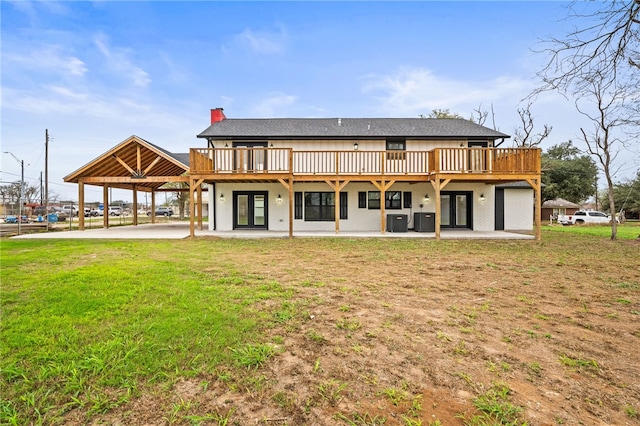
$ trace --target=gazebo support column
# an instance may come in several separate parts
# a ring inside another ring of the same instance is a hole
[[[105,228],[109,228],[109,213],[108,209],[109,203],[109,189],[108,184],[104,184],[103,187],[103,227]]]
[[[79,230],[85,230],[84,201],[84,182],[79,180],[78,187],[78,192],[79,190],[78,196],[79,204],[78,208]],[[70,217],[70,222],[72,219]],[[73,210],[72,213],[73,215]]]
[[[133,193],[133,225],[136,226],[138,225],[138,211],[137,207],[138,207],[137,189],[137,185],[134,184],[132,189]]]

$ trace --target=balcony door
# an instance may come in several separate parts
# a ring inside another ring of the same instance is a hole
[[[237,141],[239,142],[233,142],[233,148],[250,148],[248,149],[242,149],[234,151],[234,161],[236,170],[247,173],[260,172],[266,170],[267,146],[267,141],[255,142]],[[264,149],[255,149],[257,148],[266,148]]]
[[[441,228],[473,229],[472,218],[472,192],[441,192]]]
[[[468,172],[480,173],[488,171],[487,164],[487,150],[483,149],[488,147],[488,141],[469,141],[468,144],[469,149],[468,152]]]
[[[233,225],[234,229],[268,229],[268,193],[265,191],[233,191],[233,209],[234,221]]]

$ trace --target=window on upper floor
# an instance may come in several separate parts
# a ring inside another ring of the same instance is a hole
[[[387,160],[406,160],[406,140],[402,139],[390,139],[386,141]]]

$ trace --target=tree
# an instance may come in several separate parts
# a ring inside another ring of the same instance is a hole
[[[584,88],[584,93],[591,96],[576,100],[576,107],[581,114],[588,118],[591,123],[591,128],[580,128],[583,140],[587,147],[587,152],[595,158],[604,174],[607,184],[607,196],[611,213],[616,214],[616,208],[614,196],[614,184],[613,177],[617,171],[615,164],[615,160],[620,150],[620,146],[625,144],[627,136],[624,130],[627,126],[633,125],[636,119],[631,114],[628,105],[638,103],[638,94],[635,95],[635,99],[629,95],[629,89],[626,85],[608,81],[597,74],[590,80],[590,86]],[[612,220],[612,229],[611,238],[615,240],[617,233],[617,222]],[[584,103],[591,103],[590,107],[584,107]]]
[[[597,73],[607,78],[605,84],[635,76],[636,80],[640,71],[640,0],[613,0],[608,2],[598,3],[600,8],[592,12],[582,12],[577,9],[592,7],[592,2],[573,1],[569,7],[569,20],[578,22],[573,30],[561,38],[552,37],[542,41],[546,47],[540,51],[547,54],[549,60],[538,74],[544,85],[536,91],[557,90],[564,93],[574,90],[581,91],[585,86],[585,77]]]
[[[571,140],[551,147],[542,154],[542,197],[544,201],[558,198],[562,198],[579,204],[585,201],[596,192],[596,179],[598,171],[595,162],[586,154],[581,155],[580,150],[572,144]]]
[[[17,203],[20,198],[20,189],[21,181],[17,181],[12,183],[0,186],[0,197],[2,197],[3,202],[13,203]],[[27,182],[24,183],[23,202],[26,203],[33,203],[40,202],[40,186],[31,185]]]
[[[426,116],[426,118],[448,119],[452,118],[459,119],[463,119],[465,118],[456,113],[452,113],[449,109],[434,109],[431,113]],[[421,115],[421,119],[425,117]]]
[[[523,127],[515,129],[514,142],[515,147],[526,148],[530,148],[539,146],[543,140],[548,137],[552,130],[552,126],[544,123],[542,132],[534,133],[534,123],[533,116],[531,112],[531,101],[525,106],[527,107],[517,109]]]
[[[548,62],[538,74],[543,84],[533,94],[534,96],[550,89],[565,95],[573,95],[576,100],[576,109],[591,121],[591,129],[580,128],[581,138],[587,146],[587,151],[595,157],[605,176],[610,209],[615,212],[613,177],[615,170],[615,158],[625,141],[625,135],[632,134],[631,126],[638,125],[639,103],[638,92],[640,72],[640,0],[613,0],[597,4],[600,8],[593,12],[581,13],[576,9],[593,7],[591,2],[572,2],[569,18],[579,22],[575,29],[562,38],[551,38],[546,41],[548,47],[542,50],[548,54]],[[615,239],[617,234],[617,221],[612,221],[611,239]]]
[[[640,220],[640,171],[638,171],[634,179],[630,179],[626,182],[618,183],[614,185],[614,195],[615,205],[618,206],[618,213],[626,212],[628,217],[632,217]],[[608,200],[604,205],[608,208]]]
[[[179,214],[179,218],[182,219],[185,217],[185,212],[188,206],[189,200],[189,190],[188,192],[189,184],[182,182],[169,182],[164,185],[163,188],[170,189],[176,189],[172,194],[171,202],[178,204]]]

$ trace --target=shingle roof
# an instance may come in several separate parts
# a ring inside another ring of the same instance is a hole
[[[481,138],[493,140],[510,136],[464,119],[399,118],[274,118],[272,119],[227,119],[213,124],[197,136],[201,138],[213,137],[218,139],[235,138],[250,138],[289,139],[298,138],[302,139],[319,138],[336,139],[401,137],[406,138]]]

